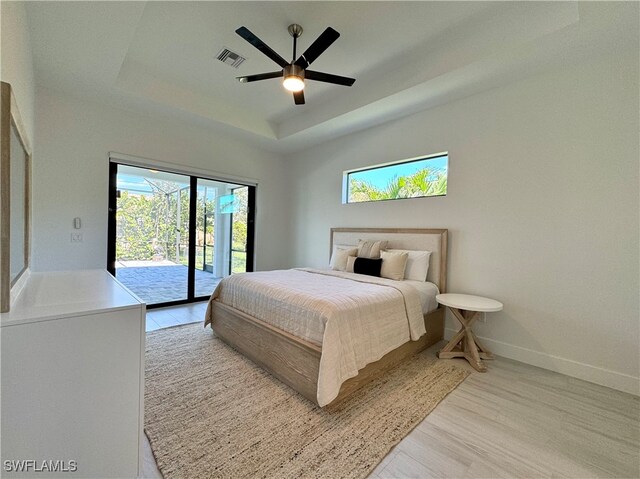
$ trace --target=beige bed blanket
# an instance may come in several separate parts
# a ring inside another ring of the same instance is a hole
[[[396,281],[344,272],[308,269],[294,269],[232,275],[221,282],[213,293],[210,302],[216,300],[306,340],[322,346],[317,396],[318,404],[324,406],[336,398],[343,382],[357,375],[359,370],[410,340],[416,340],[426,332],[418,293],[412,286]],[[215,320],[209,308],[206,315],[205,326]]]

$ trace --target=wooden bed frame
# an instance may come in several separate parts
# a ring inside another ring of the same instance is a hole
[[[261,320],[214,300],[210,304],[213,320],[211,326],[218,337],[317,405],[317,383],[322,350],[320,346],[296,337]],[[368,228],[332,228],[331,233],[331,252],[334,244],[345,245],[356,245],[358,239],[380,239],[389,241],[389,248],[400,249],[427,250],[432,251],[427,279],[437,285],[441,293],[446,293],[447,229],[390,229]],[[358,375],[344,382],[337,397],[330,404],[335,404],[400,362],[443,339],[444,325],[444,308],[440,307],[424,316],[427,333],[418,340],[408,342],[360,370]]]

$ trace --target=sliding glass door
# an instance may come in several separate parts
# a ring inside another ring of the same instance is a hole
[[[110,168],[108,270],[151,307],[184,303],[208,298],[222,278],[231,274],[253,270],[253,251],[255,187],[111,162]]]
[[[225,277],[231,274],[253,270],[252,254],[251,261],[247,262],[247,251],[253,250],[253,195],[254,187],[198,178],[197,182],[196,235],[195,256],[196,260],[195,291],[196,296],[209,296],[217,284],[219,278]]]
[[[248,213],[248,187],[244,187],[237,187],[232,190],[232,196],[234,199],[234,206],[230,214],[230,220],[231,226],[230,231],[231,255],[231,272],[236,273],[246,270],[247,252],[247,235]]]

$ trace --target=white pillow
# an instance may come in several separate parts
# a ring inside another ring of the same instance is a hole
[[[381,254],[382,261],[381,270],[381,277],[399,281],[404,279],[406,264],[407,266],[408,252],[396,252],[382,251]]]
[[[359,240],[358,245],[358,250],[357,255],[358,257],[375,259],[380,258],[380,251],[386,249],[388,241],[383,241]]]
[[[404,275],[404,278],[410,280],[425,281],[428,273],[430,256],[432,252],[428,251],[410,250],[388,249],[387,252],[399,253],[404,252],[408,253],[408,258]]]
[[[347,259],[346,267],[346,271],[352,273],[354,273],[354,269],[355,261],[357,258],[356,256],[349,256]]]
[[[345,271],[347,267],[347,260],[349,256],[356,256],[358,249],[354,247],[350,246],[334,245],[332,254],[330,262],[330,267],[332,270]]]

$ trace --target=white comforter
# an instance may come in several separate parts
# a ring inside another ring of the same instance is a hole
[[[359,370],[410,340],[416,340],[426,332],[418,293],[412,286],[396,281],[341,272],[309,269],[295,269],[239,274],[226,278],[218,285],[211,298],[228,305],[304,339],[322,338],[322,351],[318,381],[317,399],[320,406],[324,406],[336,398],[343,382],[357,375]],[[205,325],[215,320],[208,310]]]

